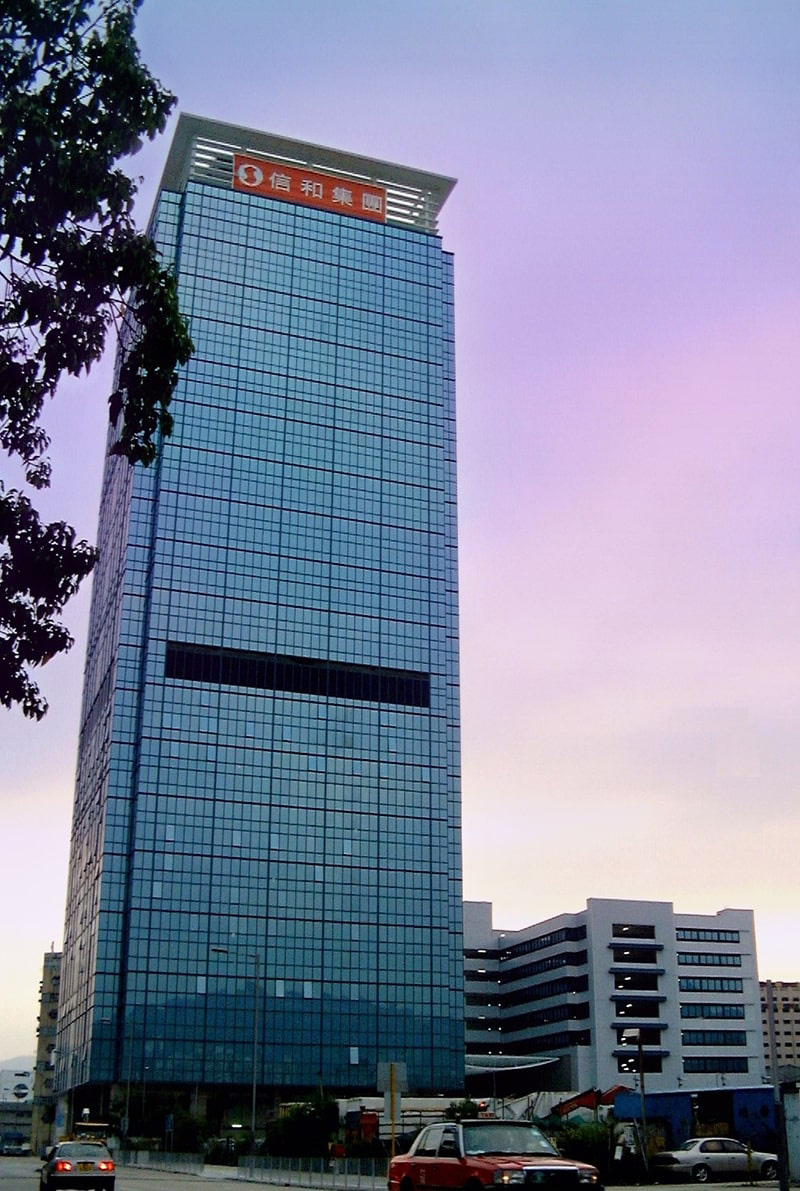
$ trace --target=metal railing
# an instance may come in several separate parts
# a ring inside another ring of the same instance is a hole
[[[185,1154],[142,1150],[131,1150],[119,1148],[114,1153],[115,1163],[119,1166],[135,1166],[175,1173],[203,1174],[204,1158],[202,1154],[190,1153]]]
[[[386,1160],[371,1158],[338,1158],[331,1160],[325,1158],[253,1157],[239,1158],[238,1177],[248,1181],[305,1188],[321,1188],[327,1191],[384,1191],[386,1184]]]
[[[385,1191],[387,1163],[385,1159],[369,1158],[337,1158],[307,1157],[243,1156],[238,1159],[238,1166],[230,1168],[230,1178],[249,1182],[328,1191]],[[120,1149],[114,1154],[118,1166],[147,1168],[166,1172],[202,1175],[205,1165],[203,1155]],[[224,1168],[215,1167],[217,1173]]]

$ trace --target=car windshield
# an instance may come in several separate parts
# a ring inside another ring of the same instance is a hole
[[[68,1158],[102,1160],[110,1156],[108,1151],[103,1146],[96,1143],[76,1143],[66,1143],[58,1147],[58,1156]]]
[[[488,1121],[464,1123],[463,1128],[464,1145],[466,1154],[474,1154],[543,1155],[556,1156],[558,1152],[541,1131],[536,1127],[527,1123],[518,1123]]]
[[[693,1148],[697,1145],[697,1139],[689,1139],[677,1147],[676,1146],[677,1151],[684,1151],[689,1150]]]

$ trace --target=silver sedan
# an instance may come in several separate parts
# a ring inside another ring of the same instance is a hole
[[[113,1191],[115,1183],[115,1165],[112,1155],[104,1145],[98,1142],[77,1140],[61,1142],[51,1149],[40,1172],[40,1191],[51,1191],[58,1188],[90,1188],[94,1191]]]
[[[772,1180],[778,1177],[778,1160],[776,1155],[752,1150],[739,1141],[725,1137],[707,1137],[703,1138],[691,1138],[675,1149],[655,1154],[652,1161],[653,1173],[664,1181],[671,1181],[676,1177],[688,1177],[699,1183],[708,1182],[710,1178],[736,1178],[753,1177]]]

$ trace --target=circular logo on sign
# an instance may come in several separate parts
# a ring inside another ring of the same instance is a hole
[[[243,185],[250,187],[257,187],[262,184],[264,177],[263,171],[259,167],[252,163],[243,163],[238,167],[237,174],[239,182]]]

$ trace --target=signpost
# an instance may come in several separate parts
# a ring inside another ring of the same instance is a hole
[[[384,1117],[390,1119],[391,1135],[390,1158],[395,1157],[396,1139],[396,1123],[398,1115],[398,1109],[402,1093],[408,1091],[407,1066],[405,1062],[379,1062],[377,1066],[377,1090],[384,1093]]]

